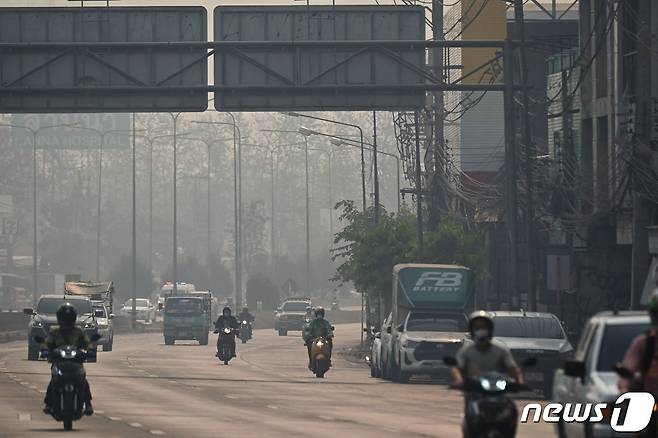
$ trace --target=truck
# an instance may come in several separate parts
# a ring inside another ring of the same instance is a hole
[[[171,289],[164,293],[163,318],[163,333],[165,345],[173,345],[176,340],[197,340],[200,345],[208,345],[209,330],[213,324],[213,297],[211,291],[197,291],[191,288],[177,288],[175,295]]]
[[[113,347],[113,321],[114,317],[113,308],[113,304],[114,286],[112,281],[65,281],[65,295],[81,297],[87,297],[91,301],[93,310],[98,324],[98,333],[101,337],[97,344],[102,346],[103,351],[112,351]]]
[[[450,369],[442,362],[445,356],[454,356],[463,343],[468,330],[468,321],[466,310],[470,298],[471,270],[467,267],[456,265],[426,264],[397,264],[393,269],[391,322],[384,328],[390,336],[390,351],[382,352],[382,357],[387,357],[382,366],[383,377],[404,384],[414,375],[428,375],[432,377],[447,377]]]

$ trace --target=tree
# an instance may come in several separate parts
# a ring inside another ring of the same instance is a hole
[[[132,297],[132,256],[127,255],[123,255],[120,259],[119,263],[111,270],[110,279],[114,282],[116,295],[115,299],[122,301],[126,300]],[[151,294],[156,286],[150,273],[146,265],[138,259],[136,266],[136,274],[137,284],[136,296],[140,298],[149,298]]]
[[[262,301],[263,310],[275,310],[279,303],[279,290],[269,277],[261,274],[255,274],[257,275],[250,276],[246,284],[247,294],[247,301],[248,305],[251,309],[255,309],[257,306],[257,301]]]
[[[457,264],[467,266],[473,270],[477,278],[481,278],[485,269],[485,247],[482,233],[469,231],[450,218],[444,218],[440,223],[437,231],[424,233],[425,257],[419,260],[417,253],[416,222],[415,216],[405,209],[397,215],[382,210],[378,223],[374,222],[374,209],[370,208],[364,212],[357,209],[353,201],[341,201],[336,208],[342,209],[340,220],[346,223],[345,229],[336,234],[334,243],[338,246],[332,250],[333,259],[341,262],[337,269],[335,279],[342,282],[352,281],[357,289],[372,296],[379,296],[384,299],[386,309],[390,307],[390,292],[392,288],[392,270],[395,264],[419,262],[430,263]]]

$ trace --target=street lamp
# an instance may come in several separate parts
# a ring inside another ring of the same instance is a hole
[[[102,180],[103,158],[103,154],[105,141],[105,137],[109,135],[118,135],[123,134],[127,135],[132,131],[122,130],[107,130],[107,131],[89,127],[75,126],[78,129],[95,133],[99,136],[99,152],[98,175],[98,188],[97,213],[96,236],[96,254],[95,277],[95,281],[100,281],[100,262],[101,230],[102,189]]]
[[[294,112],[282,112],[281,114],[292,117],[298,117],[321,121],[354,128],[358,129],[360,137],[361,153],[361,173],[362,195],[363,212],[366,210],[366,194],[365,171],[364,142],[363,132],[360,126],[353,124],[325,118]]]
[[[36,129],[27,126],[3,123],[0,126],[26,130],[31,133],[32,137],[33,157],[33,220],[33,239],[32,282],[33,306],[36,307],[37,301],[37,284],[38,278],[37,255],[37,190],[37,137],[40,131],[47,129],[63,127],[74,127],[78,125],[74,124],[61,124],[42,126]]]
[[[232,126],[233,130],[234,171],[234,231],[235,261],[235,306],[242,305],[242,284],[241,247],[241,173],[241,132],[232,113],[227,113],[233,121],[229,122],[201,121],[193,121],[192,123],[212,125],[225,125]]]

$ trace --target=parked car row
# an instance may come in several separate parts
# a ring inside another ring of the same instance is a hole
[[[400,323],[394,328],[392,313],[384,320],[381,332],[371,333],[373,338],[370,358],[371,376],[406,383],[413,375],[426,375],[446,379],[449,375],[449,369],[443,362],[443,358],[455,355],[464,343],[471,341],[467,332],[467,316],[462,312],[435,312],[425,311],[409,311]],[[508,347],[519,364],[529,357],[536,357],[537,365],[525,375],[528,385],[550,397],[553,385],[553,373],[564,361],[569,358],[573,350],[563,326],[559,319],[553,314],[517,311],[497,311],[490,312],[495,324],[495,341]]]

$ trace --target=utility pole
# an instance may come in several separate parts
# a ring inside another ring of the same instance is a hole
[[[526,48],[524,19],[523,0],[514,0],[514,6],[516,37],[519,42],[519,50],[521,93],[521,129],[522,141],[524,145],[525,155],[526,199],[526,213],[525,222],[526,239],[527,297],[530,310],[536,310],[537,304],[535,270],[535,255],[536,250],[534,242],[534,217],[533,184],[533,155],[534,151],[530,129],[528,85],[528,72]]]
[[[507,276],[509,295],[511,307],[515,309],[519,307],[519,295],[517,270],[518,262],[518,240],[517,217],[518,210],[517,187],[517,159],[516,136],[516,115],[514,97],[514,76],[513,47],[510,39],[506,39],[503,53],[504,71],[504,83],[505,87],[504,96],[505,144],[506,192],[506,208],[505,219],[507,231],[509,250],[509,263]]]
[[[377,146],[377,126],[376,111],[372,111],[373,123],[373,168],[374,177],[373,175],[374,193],[374,203],[375,223],[378,223],[380,211],[380,197],[379,188],[378,169]]]
[[[440,209],[441,205],[442,189],[441,185],[442,181],[441,174],[444,170],[444,154],[445,150],[444,127],[444,96],[443,91],[434,91],[433,96],[433,170],[431,177],[431,207],[429,221],[429,227],[432,229],[437,229],[440,218]],[[443,25],[443,2],[439,0],[432,0],[432,20],[433,40],[444,40]],[[443,47],[435,47],[432,51],[432,68],[434,76],[440,79],[442,84],[444,80],[443,55]]]
[[[132,236],[132,258],[131,282],[132,289],[132,329],[136,329],[136,308],[137,270],[136,266],[137,260],[136,237],[136,115],[134,112],[132,115],[132,193],[132,228],[131,232]],[[97,276],[97,282],[99,279]]]
[[[418,111],[414,111],[415,138],[415,166],[416,194],[417,224],[418,255],[417,253],[418,262],[422,262],[424,253],[423,242],[423,232],[422,209],[422,188],[421,165],[419,130],[419,120]]]

